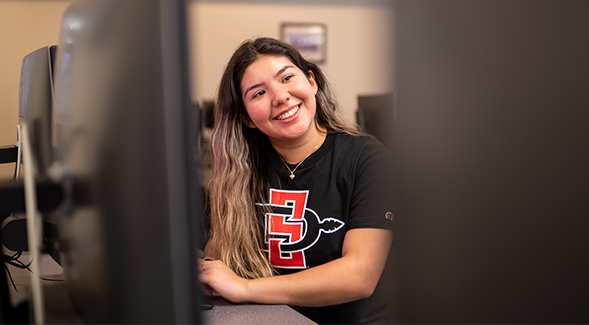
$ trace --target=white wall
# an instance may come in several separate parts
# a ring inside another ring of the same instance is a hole
[[[192,93],[195,100],[214,98],[218,83],[225,65],[235,48],[246,39],[258,36],[279,37],[280,23],[285,22],[311,22],[324,23],[327,27],[327,56],[325,64],[321,65],[331,81],[348,119],[354,119],[357,95],[386,92],[391,90],[391,60],[390,51],[392,24],[391,11],[386,9],[390,0],[312,0],[277,1],[261,0],[191,0],[189,4],[189,35],[192,41],[191,50],[191,74],[193,78]],[[11,145],[16,142],[16,126],[18,122],[18,95],[21,63],[24,56],[41,47],[58,43],[61,18],[65,10],[74,1],[68,0],[0,0],[0,146]],[[15,164],[1,164],[0,169],[0,180],[11,177]]]

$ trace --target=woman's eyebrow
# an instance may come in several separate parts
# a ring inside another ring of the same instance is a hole
[[[247,88],[248,89],[244,92],[243,97],[246,97],[248,92],[253,89],[258,87],[262,86],[262,83],[257,83],[259,84],[252,85],[251,87]]]
[[[278,70],[276,74],[275,73],[274,78],[276,78],[281,74],[288,69],[294,67],[291,65],[287,65]],[[243,97],[246,97],[248,92],[253,89],[258,87],[262,86],[262,83],[258,83],[258,84],[253,85],[246,89],[246,90],[244,93]]]
[[[290,68],[294,67],[292,65],[289,65],[285,66],[277,71],[277,72],[274,76],[274,78],[278,77],[281,74],[289,68]]]

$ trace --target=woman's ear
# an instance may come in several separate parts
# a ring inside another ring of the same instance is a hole
[[[316,95],[318,90],[318,86],[315,79],[314,73],[310,70],[308,70],[308,75],[309,75],[308,79],[314,91],[314,95]]]

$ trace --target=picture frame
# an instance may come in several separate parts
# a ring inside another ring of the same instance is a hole
[[[280,31],[280,40],[291,45],[297,49],[305,59],[317,64],[322,64],[326,62],[327,32],[327,28],[325,24],[319,23],[296,23],[286,22],[281,24]]]

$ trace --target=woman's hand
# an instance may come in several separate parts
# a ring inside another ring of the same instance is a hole
[[[234,303],[241,303],[247,301],[247,286],[248,280],[240,277],[236,274],[226,265],[221,261],[205,257],[205,258],[198,261],[200,270],[199,277],[203,290],[207,295],[212,296],[212,290],[217,292],[226,299]]]

